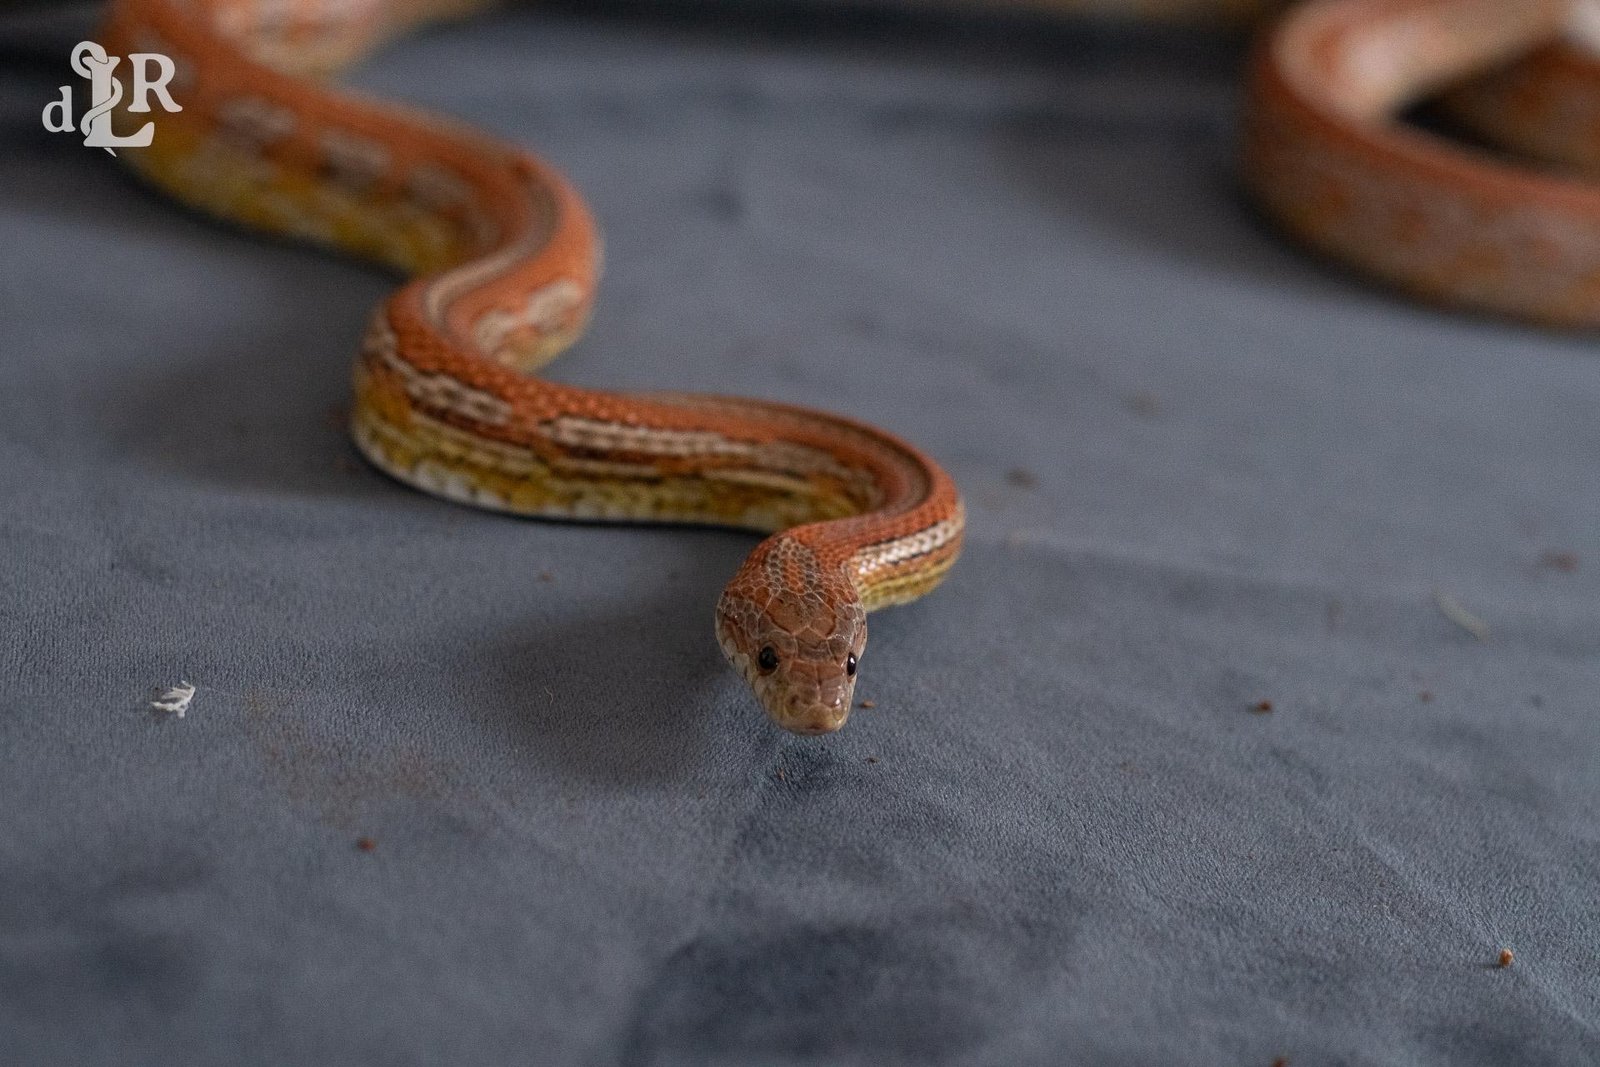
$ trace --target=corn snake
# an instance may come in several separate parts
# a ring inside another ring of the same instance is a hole
[[[320,80],[415,21],[456,13],[457,0],[419,4],[323,0],[312,3],[116,0],[102,38],[111,52],[159,52],[174,61],[173,95],[183,110],[163,117],[153,144],[121,153],[142,176],[182,201],[225,219],[363,254],[412,276],[375,311],[356,360],[351,432],[360,451],[379,469],[423,491],[479,507],[542,518],[716,524],[766,533],[717,600],[718,643],[777,725],[803,735],[836,731],[850,713],[869,611],[915,599],[937,587],[961,551],[963,505],[949,474],[914,447],[875,427],[837,416],[764,401],[702,395],[618,393],[556,384],[530,374],[577,338],[587,320],[601,263],[598,236],[586,204],[565,179],[533,156],[468,129],[337,91]]]
[[[183,113],[164,118],[156,144],[125,154],[142,174],[180,199],[225,218],[363,253],[415,276],[376,311],[356,364],[352,436],[376,467],[421,490],[481,507],[540,517],[713,523],[769,532],[722,593],[715,618],[718,643],[777,724],[800,733],[830,733],[848,718],[869,611],[917,598],[938,585],[960,552],[965,514],[950,476],[915,448],[869,425],[778,404],[724,397],[621,394],[556,385],[529,374],[577,339],[589,314],[599,270],[599,238],[580,195],[538,159],[468,129],[339,93],[319,81],[413,23],[476,7],[472,1],[116,0],[105,36],[113,51],[159,51],[177,61]],[[1246,175],[1269,210],[1310,243],[1425,295],[1556,321],[1585,321],[1600,300],[1562,294],[1517,267],[1520,288],[1467,268],[1418,266],[1415,215],[1462,198],[1459,167],[1375,223],[1328,191],[1329,174],[1344,166],[1349,188],[1366,181],[1376,202],[1427,172],[1411,157],[1394,158],[1392,129],[1375,121],[1423,87],[1558,35],[1572,5],[1541,0],[1509,15],[1470,0],[1316,0],[1288,16],[1261,51],[1251,85]],[[1398,36],[1397,22],[1439,17],[1443,57],[1380,91],[1329,60]],[[1553,180],[1517,175],[1515,185],[1459,216],[1441,239],[1463,240],[1460,220],[1544,199]],[[1483,85],[1460,95],[1460,112],[1486,129],[1503,120],[1516,89]],[[1480,44],[1447,28],[1459,11],[1478,11],[1494,31]]]

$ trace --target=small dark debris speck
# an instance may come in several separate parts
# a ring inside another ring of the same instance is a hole
[[[871,709],[876,707],[876,702],[872,700],[863,700],[859,702],[859,707],[865,709]]]
[[[879,762],[879,758],[875,756],[866,756],[866,762],[870,764],[875,764]]]
[[[1432,691],[1428,690],[1423,690],[1418,693],[1418,699],[1423,703],[1431,703],[1434,699],[1434,695]]]
[[[779,769],[776,773],[776,778],[780,781],[786,781],[786,773],[783,769]]]
[[[1496,965],[1500,968],[1510,967],[1514,960],[1514,953],[1508,948],[1502,948],[1499,953]]]
[[[363,852],[372,852],[377,848],[377,843],[373,838],[364,836],[357,839],[355,843],[357,849]]]
[[[1576,554],[1568,551],[1554,550],[1548,550],[1541,553],[1539,557],[1540,566],[1549,569],[1568,574],[1576,572],[1579,568],[1579,559]]]
[[[1256,713],[1261,714],[1271,713],[1274,709],[1274,703],[1270,700],[1262,699],[1251,706],[1251,710]]]
[[[1149,392],[1140,391],[1127,398],[1127,405],[1134,414],[1146,418],[1155,418],[1161,414],[1161,404],[1159,398]]]
[[[1018,488],[1030,489],[1037,486],[1037,478],[1033,473],[1025,468],[1017,467],[1007,472],[1006,478],[1009,484]]]
[[[1529,698],[1530,705],[1535,708],[1542,708],[1544,705],[1544,698],[1539,694],[1531,694]]]
[[[553,576],[551,572],[547,571],[540,571],[537,577],[540,582],[548,582],[553,581]]]
[[[1289,1061],[1287,1057],[1279,1057],[1272,1062],[1272,1067],[1289,1067]]]

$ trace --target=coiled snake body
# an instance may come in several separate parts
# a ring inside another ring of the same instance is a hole
[[[767,402],[723,397],[605,392],[544,382],[530,374],[574,340],[588,317],[600,261],[595,228],[583,201],[561,176],[517,148],[409,111],[341,94],[319,80],[414,23],[476,7],[477,0],[114,0],[103,40],[113,53],[162,52],[176,63],[172,90],[183,111],[162,117],[153,145],[123,153],[143,175],[188,203],[235,221],[364,253],[414,276],[375,312],[356,361],[352,435],[378,468],[425,491],[482,507],[532,516],[725,524],[768,533],[728,584],[716,608],[717,640],[777,724],[802,734],[836,731],[849,715],[868,611],[920,597],[939,584],[962,548],[964,510],[950,476],[915,448],[878,429],[835,416]],[[1510,166],[1391,122],[1391,113],[1435,86],[1557,39],[1585,16],[1600,26],[1599,0],[1312,0],[1293,7],[1261,45],[1247,96],[1245,177],[1269,212],[1309,244],[1426,298],[1567,325],[1600,325],[1600,192],[1577,181]],[[1520,121],[1527,108],[1588,91],[1591,121],[1599,112],[1600,74],[1567,56],[1543,54],[1458,96],[1457,112],[1489,139],[1594,168],[1600,161],[1600,122]],[[1237,13],[1272,5],[1269,0],[1119,0],[1130,13]],[[1043,7],[1075,7],[1081,0],[1043,0]]]
[[[1567,328],[1600,327],[1600,191],[1591,180],[1600,170],[1600,1],[1594,0],[1312,0],[1291,8],[1261,40],[1247,92],[1244,174],[1259,203],[1294,236],[1363,273],[1427,301]],[[1442,90],[1442,110],[1495,153],[1394,120],[1395,113]]]

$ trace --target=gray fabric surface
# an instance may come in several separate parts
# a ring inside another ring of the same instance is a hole
[[[0,1061],[9,1064],[1272,1064],[1573,1064],[1599,1061],[1600,359],[1592,342],[1414,308],[1304,259],[1257,224],[1230,184],[1233,51],[1163,40],[783,33],[519,12],[424,34],[364,69],[361,86],[454,114],[537,147],[586,189],[608,234],[609,272],[593,333],[554,372],[572,382],[750,393],[838,409],[901,431],[949,464],[971,505],[970,548],[943,591],[874,619],[859,696],[877,701],[837,737],[807,741],[772,730],[719,659],[710,605],[753,539],[727,532],[540,524],[474,513],[395,485],[358,463],[338,424],[355,337],[390,280],[364,267],[203,222],[132,183],[102,154],[38,128],[78,27],[12,33],[5,67],[0,298],[8,375],[0,397]],[[150,690],[186,677],[202,686],[184,720],[149,713]],[[1481,643],[1442,616],[1432,590],[1445,589],[1493,627]]]

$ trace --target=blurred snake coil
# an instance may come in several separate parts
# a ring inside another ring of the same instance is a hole
[[[714,613],[717,641],[776,724],[798,733],[830,733],[846,723],[867,635],[866,613],[925,595],[942,582],[962,547],[965,511],[951,477],[914,446],[862,422],[773,402],[710,395],[611,392],[550,383],[532,373],[577,339],[589,317],[600,266],[599,237],[585,202],[560,174],[519,148],[442,119],[339,91],[327,78],[417,23],[470,13],[477,0],[113,0],[100,39],[112,53],[155,52],[173,59],[172,94],[183,110],[162,116],[154,143],[120,153],[144,178],[192,207],[240,224],[357,253],[411,277],[376,309],[356,355],[351,433],[360,451],[379,469],[428,493],[488,509],[544,518],[718,524],[766,533],[723,591]],[[1600,65],[1584,40],[1600,41],[1600,0],[1314,0],[1289,7],[1261,36],[1247,84],[1243,176],[1267,212],[1307,245],[1427,300],[1565,326],[1600,325],[1600,193],[1581,176],[1600,167]],[[1021,0],[1006,6],[1159,19],[1244,20],[1281,5],[1238,0]],[[1535,168],[1397,122],[1396,111],[1451,85],[1444,107],[1485,142],[1540,162]],[[117,112],[118,124],[141,124],[147,116]]]

